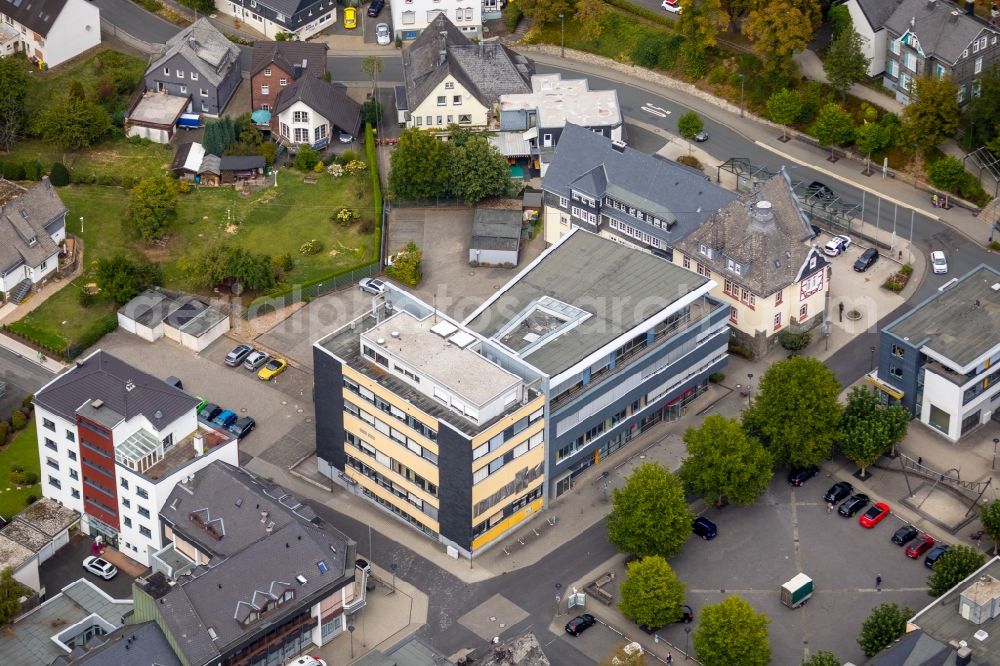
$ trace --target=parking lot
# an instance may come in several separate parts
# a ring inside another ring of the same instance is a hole
[[[134,579],[122,571],[109,581],[87,572],[82,567],[83,560],[91,554],[92,538],[78,534],[39,567],[39,576],[42,584],[46,589],[46,597],[51,598],[56,595],[66,586],[83,577],[113,598],[120,599],[132,599],[131,585]]]
[[[312,378],[310,373],[291,366],[270,382],[259,381],[255,373],[241,368],[230,368],[224,364],[224,357],[236,343],[226,337],[221,338],[199,355],[165,340],[153,344],[119,330],[102,339],[101,348],[155,376],[164,377],[175,375],[183,381],[185,390],[235,412],[240,416],[249,415],[257,421],[257,429],[240,442],[240,452],[263,457],[271,462],[287,467],[315,448],[312,398]]]
[[[780,469],[766,494],[752,507],[709,508],[704,515],[718,525],[719,536],[711,542],[692,537],[671,563],[680,580],[687,585],[686,602],[694,608],[695,623],[671,625],[658,633],[662,638],[683,649],[687,638],[685,627],[697,630],[701,609],[736,594],[770,618],[769,634],[773,664],[799,664],[807,648],[811,654],[823,649],[832,651],[843,662],[863,663],[865,659],[856,641],[862,624],[876,604],[894,602],[917,611],[931,600],[926,591],[929,571],[920,560],[911,560],[889,538],[904,523],[892,514],[871,530],[859,526],[857,516],[848,520],[828,511],[822,496],[836,480],[822,474],[799,488],[790,488],[785,479],[786,472]],[[815,594],[804,606],[793,610],[780,604],[778,587],[802,571],[814,579]],[[621,638],[610,628],[597,626],[578,638],[562,636],[586,654],[603,655]],[[599,616],[601,605],[588,599],[588,609]],[[640,630],[631,623],[620,629],[637,636]],[[875,576],[883,576],[882,592],[875,590]],[[615,579],[620,583],[624,578],[623,568]]]

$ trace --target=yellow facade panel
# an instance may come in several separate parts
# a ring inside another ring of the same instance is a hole
[[[544,461],[544,446],[540,445],[522,456],[512,461],[496,472],[474,486],[472,490],[472,500],[473,506],[481,500],[494,494],[502,487],[516,478],[517,474],[526,469],[535,467]]]
[[[391,438],[379,433],[374,427],[351,414],[344,413],[344,424],[345,430],[359,437],[370,444],[378,451],[396,460],[431,482],[439,485],[439,471],[437,466],[410,450],[404,445]],[[413,438],[423,446],[426,440]]]
[[[350,367],[345,365],[342,369],[343,374],[374,393],[381,398],[392,404],[411,416],[438,431],[440,424],[436,418],[423,412],[390,391],[386,389],[366,375],[359,372]],[[354,395],[346,391],[344,395]]]
[[[531,401],[520,409],[505,417],[496,423],[481,432],[472,438],[472,446],[474,448],[488,441],[508,427],[522,418],[536,412],[544,407],[544,396],[541,396]]]
[[[539,498],[512,515],[507,517],[496,525],[473,540],[471,549],[475,550],[498,538],[528,517],[541,510],[544,500],[543,498]]]
[[[348,476],[354,480],[360,485],[366,488],[374,494],[382,498],[412,517],[422,524],[432,529],[435,533],[439,533],[439,524],[410,503],[396,496],[373,481],[369,479],[352,468],[346,467],[345,471]]]

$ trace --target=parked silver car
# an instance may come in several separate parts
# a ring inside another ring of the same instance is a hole
[[[255,350],[246,357],[246,358],[243,364],[244,368],[251,371],[256,371],[269,360],[269,355],[263,351]]]

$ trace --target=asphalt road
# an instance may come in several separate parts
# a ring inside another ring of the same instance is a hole
[[[0,418],[6,418],[14,408],[20,406],[25,396],[32,394],[45,383],[53,378],[53,375],[36,364],[4,349],[0,348],[0,381],[6,382],[7,388],[6,392],[0,399]]]
[[[180,28],[147,11],[129,0],[91,0],[100,10],[102,19],[106,19],[117,27],[133,36],[151,43],[164,43],[181,29]]]

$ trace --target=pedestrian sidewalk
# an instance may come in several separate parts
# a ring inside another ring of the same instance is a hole
[[[745,111],[741,114],[740,107],[698,89],[690,84],[632,65],[621,63],[592,54],[566,49],[566,58],[561,58],[559,46],[541,45],[515,45],[516,50],[530,57],[540,64],[574,70],[582,74],[611,79],[663,96],[689,108],[697,109],[701,115],[723,124],[776,155],[777,159],[766,167],[776,168],[784,162],[794,180],[796,166],[804,166],[820,172],[826,177],[851,184],[872,195],[880,196],[886,201],[914,210],[925,216],[942,222],[974,242],[986,246],[993,222],[974,212],[955,206],[948,210],[931,208],[931,191],[918,188],[912,180],[901,175],[885,176],[879,170],[870,176],[863,175],[865,164],[844,157],[833,163],[827,161],[828,151],[799,140],[781,141],[782,128],[767,120]]]
[[[865,100],[897,115],[902,113],[904,106],[894,98],[879,92],[856,82],[848,91],[850,95]],[[822,61],[815,52],[808,48],[793,55],[793,59],[797,64],[802,75],[812,80],[829,83],[828,78],[823,68]]]

